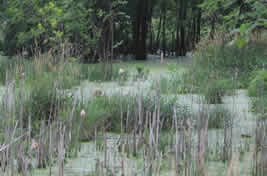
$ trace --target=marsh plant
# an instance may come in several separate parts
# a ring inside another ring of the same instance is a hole
[[[119,71],[120,67],[116,65],[112,65],[110,66],[111,68],[109,72],[108,73],[104,72],[103,72],[101,64],[81,64],[81,75],[82,79],[86,79],[90,81],[102,82],[105,81],[112,81],[120,79],[120,76]]]
[[[210,109],[208,113],[209,120],[208,127],[210,129],[223,129],[226,124],[227,126],[232,119],[233,119],[233,115],[232,114],[229,110],[222,106],[217,106],[215,107]]]
[[[129,73],[128,69],[126,69],[120,68],[118,72],[119,72],[118,84],[121,86],[125,85],[126,82],[129,78]]]
[[[264,113],[265,112],[267,112],[267,98],[266,100],[267,94],[267,71],[264,69],[259,69],[261,70],[256,70],[253,74],[250,79],[251,80],[249,84],[248,91],[249,96],[251,96],[252,102],[252,111],[257,112],[261,112],[261,117],[262,119],[266,118],[266,114]],[[264,112],[263,112],[263,108],[264,110]]]
[[[261,92],[262,95],[262,93],[266,94],[267,92],[267,70],[263,69],[258,70],[254,71],[251,77],[250,76],[250,80],[251,80],[249,84],[248,91],[249,95],[255,97],[257,96],[257,93]]]
[[[173,93],[173,89],[170,88],[171,84],[170,80],[166,77],[160,77],[160,79],[158,80],[153,80],[152,85],[151,83],[151,88],[152,90],[156,90],[159,89],[162,94],[169,94]]]
[[[204,86],[201,88],[201,92],[203,92],[204,96],[205,99],[208,104],[222,104],[223,102],[223,97],[226,95],[233,95],[234,93],[234,85],[233,81],[223,80],[209,80],[209,81],[206,85],[202,84]]]
[[[148,79],[149,73],[150,72],[149,69],[142,65],[137,65],[136,68],[136,75],[134,77],[135,80],[140,79],[144,79],[144,80]]]
[[[94,134],[94,130],[97,128],[100,132],[104,125],[109,132],[120,132],[121,128],[121,121],[129,123],[133,123],[136,117],[136,107],[138,103],[135,96],[127,95],[129,96],[123,96],[117,95],[109,96],[103,95],[105,96],[99,96],[79,104],[75,110],[75,114],[78,114],[83,109],[87,112],[91,112],[86,115],[81,128],[81,139],[91,139]],[[174,98],[167,99],[163,97],[160,97],[158,103],[160,108],[161,114],[159,114],[159,118],[163,121],[162,128],[167,129],[171,126],[173,113],[173,107],[175,107],[179,113],[179,118],[184,118],[190,116],[190,112],[188,106],[176,104],[176,99]],[[155,97],[151,96],[140,96],[140,113],[150,112],[153,111],[156,105]],[[132,126],[128,128],[131,130]]]

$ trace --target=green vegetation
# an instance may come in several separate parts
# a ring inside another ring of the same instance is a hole
[[[137,79],[141,79],[145,80],[148,79],[149,73],[149,69],[148,68],[144,68],[146,67],[142,65],[136,65],[136,72],[137,72],[134,79],[137,80]]]
[[[267,71],[264,69],[260,69],[262,70],[256,70],[252,75],[250,79],[251,80],[248,89],[248,94],[253,97],[254,97],[252,103],[252,110],[255,112],[260,112],[260,118],[265,119],[266,119],[267,105],[267,98],[266,100],[267,94]]]
[[[120,78],[119,69],[121,68],[117,65],[113,65],[111,66],[112,68],[110,72],[108,73],[103,72],[102,69],[103,66],[99,64],[92,64],[94,65],[88,64],[82,64],[80,70],[81,68],[81,76],[80,74],[81,79],[86,80],[99,82],[106,81],[112,81],[119,80]],[[128,77],[127,73],[124,73],[125,75],[123,79],[124,80],[126,81]]]
[[[227,124],[228,126],[233,119],[233,116],[230,111],[223,107],[216,107],[212,109],[208,112],[209,119],[208,128],[211,129],[223,129]]]
[[[259,70],[256,70],[252,75],[250,79],[251,80],[249,84],[248,91],[249,95],[254,97],[264,95],[267,93],[267,71],[263,69]]]
[[[76,110],[76,116],[78,117],[82,109],[91,113],[86,114],[85,119],[83,122],[84,133],[81,135],[86,138],[90,138],[94,133],[95,128],[102,128],[106,124],[109,131],[112,132],[120,132],[121,128],[120,124],[121,118],[125,123],[128,117],[129,124],[134,124],[136,119],[136,109],[134,108],[138,106],[135,96],[127,96],[114,95],[110,96],[97,96],[87,102],[80,105]],[[179,114],[180,119],[186,118],[190,116],[190,113],[187,106],[183,105],[179,105],[175,102],[175,98],[171,99],[167,99],[162,96],[159,100],[160,109],[161,113],[160,116],[160,120],[164,122],[163,130],[167,130],[171,126],[173,114],[173,108],[175,107]],[[155,108],[157,102],[155,100],[156,97],[142,96],[141,99],[141,113],[152,112]],[[129,128],[129,131],[134,130]]]
[[[226,95],[233,95],[235,90],[235,84],[233,80],[212,80],[212,79],[204,86],[201,88],[205,90],[200,91],[204,93],[204,96],[207,103],[212,104],[219,104],[223,103],[222,98]]]
[[[35,171],[48,175],[56,175],[63,176],[66,169],[69,175],[113,175],[195,175],[199,176],[212,175],[243,175],[254,172],[252,175],[266,175],[267,170],[265,154],[267,150],[261,147],[266,143],[264,136],[266,131],[267,107],[267,34],[267,8],[265,1],[251,0],[93,0],[51,0],[47,1],[35,0],[0,0],[0,85],[1,91],[0,122],[0,175],[34,175]]]
[[[192,86],[191,92],[199,93],[203,94],[207,102],[213,104],[222,103],[222,97],[233,93],[234,89],[239,88],[249,88],[249,93],[255,95],[256,85],[257,79],[261,79],[260,72],[255,71],[263,68],[266,62],[266,50],[267,44],[264,40],[259,40],[249,43],[245,48],[239,48],[234,45],[232,46],[228,46],[221,42],[221,39],[217,39],[216,41],[209,41],[210,43],[204,47],[204,44],[200,44],[200,47],[196,53],[193,65],[187,73],[183,75],[185,81],[184,86],[188,85]],[[253,81],[250,84],[250,80],[255,80]],[[257,74],[258,72],[258,76],[252,76]]]

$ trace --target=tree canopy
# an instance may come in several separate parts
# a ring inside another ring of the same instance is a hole
[[[266,8],[267,4],[265,0],[151,0],[52,0],[46,1],[42,0],[0,0],[0,28],[3,34],[0,39],[1,43],[0,46],[2,51],[7,55],[14,55],[25,50],[34,55],[34,51],[37,47],[42,53],[52,49],[55,53],[60,43],[67,42],[71,43],[73,47],[73,55],[82,57],[84,61],[108,60],[113,58],[119,54],[133,54],[136,58],[141,60],[146,59],[147,53],[155,53],[158,49],[166,54],[175,54],[178,56],[184,56],[186,52],[192,50],[202,37],[208,36],[212,39],[215,32],[218,30],[233,34],[239,34],[235,41],[239,47],[244,46],[249,39],[249,33],[261,28],[267,28],[267,12]]]

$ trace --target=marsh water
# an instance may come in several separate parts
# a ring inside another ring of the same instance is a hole
[[[191,112],[197,114],[203,107],[208,108],[213,108],[217,106],[223,106],[231,112],[233,116],[233,151],[239,161],[239,165],[237,169],[240,175],[248,175],[251,163],[253,146],[251,145],[255,128],[255,121],[254,116],[250,111],[250,101],[246,90],[236,90],[235,93],[230,96],[225,96],[223,99],[224,104],[210,104],[210,105],[201,103],[202,96],[197,94],[165,95],[168,96],[175,96],[177,99],[177,103],[187,105],[189,106]],[[162,76],[168,76],[168,64],[160,65],[157,59],[154,60],[150,59],[146,64],[151,68],[149,78],[143,81],[126,81],[123,85],[119,85],[118,82],[104,82],[100,83],[85,81],[79,86],[67,91],[75,96],[85,99],[90,99],[96,89],[103,91],[105,95],[120,94],[126,95],[139,93],[150,94],[152,90],[150,88],[153,81],[158,79]],[[97,149],[97,144],[93,141],[89,141],[87,142],[81,142],[80,149],[77,157],[73,158],[67,158],[64,167],[64,175],[69,176],[88,176],[96,170],[96,166],[99,161],[103,161],[104,157],[104,151]],[[136,173],[136,175],[143,175],[143,169],[145,164],[141,158],[123,156],[118,150],[117,142],[119,139],[119,134],[111,134],[109,133],[107,137],[107,161],[112,167],[115,174],[120,175],[121,169],[120,169],[122,158],[125,163],[125,174],[130,173]],[[218,160],[218,153],[215,152],[222,147],[224,133],[223,129],[213,129],[208,131],[208,148],[211,160],[207,164],[208,174],[213,176],[226,175],[227,164]],[[159,175],[175,175],[174,157],[170,156],[162,160],[162,169]],[[58,171],[57,165],[54,165],[51,170],[49,169],[32,169],[30,173],[34,176],[46,176],[50,174],[53,175],[57,175]],[[190,62],[182,60],[188,60],[191,58],[183,58],[176,62],[171,59],[164,61],[170,64],[177,64],[177,68],[180,68],[181,74],[190,66]],[[241,138],[242,135],[253,136],[250,138]],[[244,151],[241,157],[238,151]],[[197,134],[193,134],[193,138],[197,138]],[[164,166],[169,165],[168,169]],[[2,86],[0,90],[4,89]]]

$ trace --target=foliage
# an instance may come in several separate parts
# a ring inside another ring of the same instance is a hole
[[[167,149],[169,145],[170,137],[170,135],[166,134],[161,134],[161,136],[159,138],[159,151],[161,151],[164,155],[166,153],[168,149]]]
[[[38,79],[38,84],[30,85],[32,86],[26,99],[24,103],[25,109],[26,109],[25,113],[25,117],[29,117],[30,115],[32,116],[34,120],[44,120],[44,119],[48,120],[51,115],[52,120],[53,119],[58,117],[57,111],[62,108],[62,105],[66,103],[67,98],[66,100],[64,96],[58,96],[57,100],[56,89],[54,83],[51,77],[46,76],[41,79]]]
[[[102,0],[85,0],[69,1],[65,0],[59,1],[52,0],[48,1],[32,0],[6,0],[1,3],[0,10],[0,35],[3,30],[3,40],[0,45],[3,52],[7,55],[14,55],[25,50],[31,55],[35,54],[34,48],[38,48],[43,52],[53,49],[57,53],[58,44],[63,41],[68,41],[73,44],[73,50],[72,55],[76,57],[79,56],[85,61],[95,62],[99,59],[104,59],[111,54],[132,52],[132,54],[142,56],[141,59],[144,59],[148,47],[152,53],[159,49],[163,49],[164,53],[177,51],[176,55],[185,55],[187,50],[194,49],[196,43],[200,41],[200,28],[204,33],[214,27],[208,27],[215,21],[219,29],[227,33],[235,33],[238,37],[234,40],[238,47],[244,47],[249,42],[250,34],[256,31],[260,28],[266,28],[267,24],[266,19],[267,13],[266,6],[261,2],[256,0],[238,1],[224,0],[202,0],[192,1],[182,0],[178,1],[170,0],[146,0],[148,1],[112,0],[108,1]],[[140,30],[142,25],[145,30]],[[204,22],[200,27],[200,21]]]
[[[110,81],[119,80],[121,77],[119,72],[120,68],[120,67],[116,65],[112,65],[112,67],[111,72],[107,74],[108,73],[103,72],[102,69],[103,65],[97,64],[81,64],[81,74],[80,76],[82,80],[86,79],[90,81]],[[128,78],[128,74],[127,70],[125,70],[124,75],[123,81],[126,81]]]
[[[244,47],[245,45],[249,43],[250,34],[258,28],[266,28],[267,9],[265,3],[257,0],[237,1],[228,0],[224,1],[216,0],[204,0],[200,6],[202,8],[207,11],[208,16],[217,21],[220,22],[224,29],[231,33],[238,34],[237,38],[235,40],[236,45],[240,48]]]
[[[13,60],[9,60],[6,58],[2,56],[0,56],[0,80],[1,84],[4,84],[6,80],[6,72],[12,68],[14,60],[13,62]],[[10,74],[9,76],[11,76]]]
[[[222,83],[222,88],[226,86],[227,89],[238,88],[244,88],[248,87],[248,77],[250,77],[252,73],[255,69],[262,68],[266,63],[266,42],[261,40],[250,42],[247,47],[240,48],[233,46],[225,46],[220,40],[216,40],[210,41],[205,42],[205,46],[201,47],[201,43],[196,55],[193,59],[193,65],[189,72],[184,75],[186,79],[196,90],[195,92],[200,89],[203,90],[207,88],[206,84],[210,79],[215,80],[224,80],[224,82],[228,80],[229,84]]]
[[[20,59],[23,56],[17,56],[16,58],[8,59],[3,57],[0,61],[1,62],[0,67],[0,81],[4,84],[6,80],[6,76],[8,76],[8,80],[14,79],[18,82],[21,78],[23,72],[25,76],[25,81],[26,87],[30,87],[35,85],[37,81],[45,81],[45,79],[56,81],[57,79],[62,88],[68,89],[80,83],[79,73],[80,73],[79,69],[80,67],[77,63],[73,63],[61,61],[58,61],[58,63],[53,62],[57,56],[53,56],[49,54],[43,54],[45,55],[40,55],[33,60]],[[60,60],[59,58],[55,60]]]
[[[267,71],[264,69],[260,69],[262,70],[256,70],[253,74],[250,79],[251,80],[248,88],[248,92],[249,96],[255,97],[253,98],[252,99],[252,111],[258,113],[260,113],[261,118],[266,118],[267,106],[267,98],[266,100],[267,94]]]
[[[93,136],[89,136],[95,133],[94,132],[95,128],[102,128],[108,118],[109,114],[110,110],[111,112],[109,101],[107,97],[104,97],[101,96],[97,97],[93,98],[95,99],[90,100],[86,103],[81,105],[75,110],[76,112],[76,116],[77,118],[81,118],[79,115],[82,109],[84,109],[86,113],[85,119],[84,120],[82,126],[83,129],[86,129],[86,131],[82,131],[82,138],[91,137]]]
[[[192,92],[192,87],[190,75],[188,71],[184,72],[179,69],[181,68],[177,68],[177,65],[175,64],[169,64],[168,67],[168,76],[161,76],[159,80],[154,80],[152,83],[151,88],[156,90],[159,89],[162,94],[184,94]]]
[[[149,69],[144,67],[143,65],[137,65],[136,68],[136,72],[137,72],[134,79],[136,80],[139,79],[144,79],[144,80],[148,79],[149,73]]]
[[[153,80],[151,87],[152,90],[159,90],[161,94],[167,94],[171,93],[170,88],[169,90],[170,85],[170,81],[169,79],[165,77],[161,77],[160,80]]]
[[[43,74],[33,80],[28,80],[28,83],[25,85],[30,89],[27,89],[27,95],[24,102],[24,109],[25,107],[24,116],[25,118],[32,117],[33,130],[37,130],[39,127],[40,120],[46,120],[50,119],[53,120],[56,118],[64,118],[67,116],[61,117],[59,114],[62,110],[66,108],[68,109],[71,105],[73,101],[73,97],[65,96],[62,88],[70,86],[71,82],[65,82],[71,80],[65,79],[56,79],[50,74],[44,72]],[[38,84],[35,83],[38,82]]]
[[[224,128],[224,126],[228,124],[231,119],[233,118],[232,114],[228,110],[223,107],[216,106],[216,107],[211,109],[208,113],[209,113],[209,117],[208,128],[211,129],[219,129]]]
[[[56,63],[52,62],[55,60],[60,60],[54,58],[54,56],[47,54],[43,55],[40,55],[33,60],[24,60],[19,57],[10,59],[5,58],[1,58],[1,62],[0,69],[1,67],[0,77],[2,84],[5,84],[7,77],[7,81],[15,80],[17,90],[21,90],[22,80],[22,75],[24,75],[24,89],[25,99],[23,100],[24,116],[26,123],[28,123],[27,119],[31,116],[33,128],[34,133],[39,127],[40,120],[45,120],[59,118],[59,112],[70,105],[72,98],[64,96],[64,89],[68,89],[80,83],[79,74],[79,66],[78,64],[59,61]],[[20,95],[18,95],[19,101],[20,99]]]
[[[233,93],[234,89],[234,84],[232,81],[226,80],[209,80],[209,82],[207,84],[201,92],[205,93],[204,94],[204,97],[207,103],[212,104],[219,104],[223,103],[222,101],[222,97],[228,92]],[[203,89],[203,87],[201,88]]]
[[[72,53],[76,56],[80,55],[84,58],[90,56],[93,61],[99,49],[102,40],[101,36],[105,29],[106,24],[112,19],[114,23],[125,17],[124,12],[118,11],[125,4],[125,0],[111,0],[111,8],[108,7],[106,3],[93,1],[94,0],[87,1],[83,0],[73,1],[56,1],[52,0],[50,1],[28,0],[23,1],[15,0],[7,0],[5,3],[5,7],[3,10],[3,19],[1,16],[0,20],[7,24],[3,27],[4,32],[3,51],[8,55],[13,55],[24,50],[28,51],[31,55],[35,54],[32,48],[39,48],[43,53],[52,49],[57,52],[59,44],[64,41],[68,41],[72,43],[74,52]],[[118,41],[114,41],[114,48],[120,42]]]
[[[135,96],[124,96],[114,95],[110,96],[97,96],[81,104],[76,110],[77,118],[82,108],[87,112],[85,119],[83,123],[83,129],[86,129],[82,135],[82,138],[87,138],[92,137],[95,128],[102,128],[105,126],[109,131],[116,132],[120,132],[121,124],[121,112],[123,116],[123,122],[127,122],[127,113],[128,115],[129,124],[134,124],[136,119],[136,114],[138,110],[138,107]],[[173,116],[173,108],[175,107],[180,118],[189,117],[190,112],[188,110],[186,106],[178,105],[175,103],[177,98],[167,99],[162,97],[159,99],[160,109],[160,118],[163,123],[164,121],[163,128],[166,129],[170,128]],[[145,96],[141,96],[141,111],[143,115],[147,112],[154,112],[156,103],[155,97]],[[126,130],[133,130],[130,128]]]
[[[250,96],[255,96],[253,97],[265,95],[267,94],[267,71],[263,69],[261,70],[257,70],[254,72],[253,73],[250,79],[251,80],[248,88],[248,92]]]

